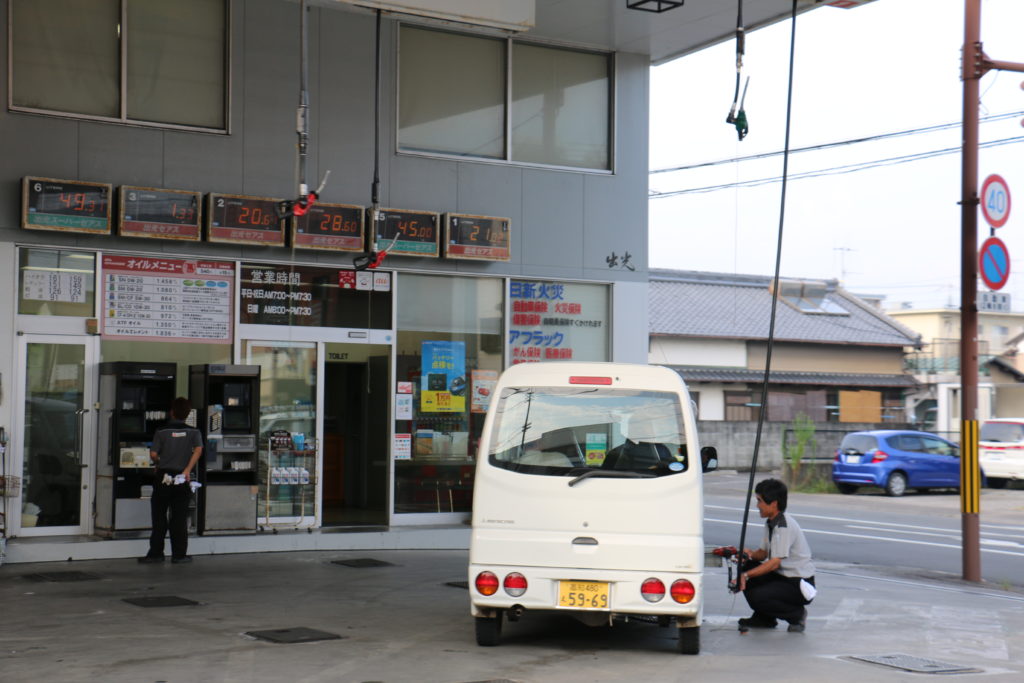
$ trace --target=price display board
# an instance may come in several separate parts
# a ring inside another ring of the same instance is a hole
[[[294,247],[331,250],[361,252],[365,251],[364,226],[364,207],[344,204],[329,204],[315,203],[303,216],[293,218],[291,243]]]
[[[406,254],[427,257],[439,257],[439,249],[440,217],[438,213],[395,209],[381,209],[378,213],[377,220],[371,228],[376,250],[386,250],[391,254]]]
[[[254,244],[269,246],[285,246],[285,222],[277,217],[276,206],[281,200],[268,198],[212,193],[208,195],[206,216],[207,226],[207,240],[211,242]]]
[[[111,235],[111,222],[110,209],[112,188],[109,184],[25,176],[23,180],[22,205],[22,227],[28,229],[84,233],[102,235]]]
[[[502,218],[448,213],[445,217],[445,228],[446,258],[506,261],[510,260],[510,219]]]
[[[201,237],[200,206],[202,195],[198,192],[160,189],[131,186],[122,186],[119,193],[120,205],[120,215],[118,225],[118,235],[129,237],[154,238],[199,241]]]

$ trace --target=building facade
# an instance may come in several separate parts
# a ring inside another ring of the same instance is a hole
[[[204,459],[208,478],[192,520],[196,529],[257,536],[259,530],[397,529],[464,521],[471,503],[474,455],[489,391],[498,373],[517,361],[646,361],[648,76],[649,65],[733,36],[735,10],[713,0],[693,0],[666,13],[638,12],[619,2],[529,0],[489,4],[456,0],[374,1],[192,0],[170,3],[0,1],[7,103],[0,116],[0,267],[0,422],[5,434],[2,530],[13,541],[145,536],[147,434],[166,417],[167,396],[193,396],[198,424],[215,438]],[[752,26],[786,18],[791,3],[772,0],[748,11]],[[270,543],[253,540],[238,547],[261,549]]]

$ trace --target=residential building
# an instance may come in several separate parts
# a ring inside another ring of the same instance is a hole
[[[819,455],[827,454],[839,440],[833,435],[865,427],[902,426],[909,422],[905,409],[905,394],[917,384],[904,369],[904,348],[918,346],[916,334],[842,288],[836,280],[780,278],[778,292],[773,292],[772,277],[764,276],[650,269],[650,362],[674,367],[687,382],[697,403],[704,439],[718,446],[725,465],[741,466],[749,461],[754,434],[752,426],[760,416],[773,298],[776,315],[765,421],[770,434],[763,462],[778,464],[787,427],[802,413],[811,419],[819,432]]]

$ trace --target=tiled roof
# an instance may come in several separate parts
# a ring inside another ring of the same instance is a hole
[[[911,375],[835,373],[817,372],[778,371],[773,370],[770,375],[769,384],[876,387],[914,387],[919,385]],[[677,372],[686,382],[762,383],[764,371],[742,368],[691,366],[667,366]]]
[[[772,298],[769,287],[772,277],[748,275],[650,269],[649,322],[651,335],[755,340],[768,338]],[[833,281],[818,281],[827,287],[826,301],[845,311],[849,315],[835,315],[824,313],[803,313],[780,300],[777,306],[775,337],[777,341],[788,341],[898,346],[919,346],[917,334],[844,290]]]

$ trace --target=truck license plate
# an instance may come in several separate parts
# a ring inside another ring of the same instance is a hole
[[[558,606],[563,608],[580,609],[609,610],[609,583],[605,582],[573,581],[559,581],[559,593]]]

